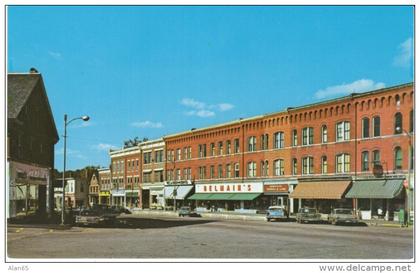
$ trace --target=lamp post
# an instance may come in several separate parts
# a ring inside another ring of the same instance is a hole
[[[84,121],[88,121],[90,119],[89,116],[83,116],[71,119],[70,121],[67,121],[67,114],[65,114],[64,117],[64,151],[63,166],[62,185],[62,206],[61,221],[61,225],[64,225],[65,221],[65,181],[66,161],[66,147],[67,129],[67,125],[76,120],[80,119]]]

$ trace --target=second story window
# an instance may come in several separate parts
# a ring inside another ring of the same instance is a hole
[[[143,154],[144,158],[144,164],[150,164],[151,162],[151,152],[147,152]]]
[[[369,138],[370,125],[369,118],[363,118],[362,121],[362,138]]]
[[[215,177],[215,170],[214,165],[211,165],[210,168],[210,179],[214,179]]]
[[[200,158],[206,157],[206,144],[199,144],[198,149],[199,147],[199,158]]]
[[[177,159],[178,161],[182,159],[181,156],[181,149],[177,149],[176,151]]]
[[[256,175],[256,162],[249,162],[248,165],[248,177],[255,177]]]
[[[239,153],[240,151],[239,139],[235,139],[234,142],[234,153]]]
[[[313,128],[311,127],[307,127],[302,129],[302,144],[303,146],[308,145],[312,145],[313,143]]]
[[[379,116],[375,116],[375,118],[374,116],[372,120],[373,126],[373,137],[377,137],[381,135],[381,131],[380,126],[381,128],[380,122],[380,118]]]
[[[226,178],[231,178],[232,177],[231,174],[231,164],[227,164],[226,167]]]
[[[376,165],[381,165],[380,156],[380,152],[379,150],[375,150],[372,152],[372,156],[373,164]]]
[[[298,165],[297,160],[298,159],[294,158],[292,160],[292,175],[297,175],[298,171]]]
[[[402,149],[400,147],[396,147],[394,150],[394,170],[401,170],[402,168]]]
[[[327,174],[328,172],[328,165],[327,158],[326,156],[322,156],[321,161],[321,173],[323,174]]]
[[[240,176],[240,170],[239,163],[235,163],[234,168],[234,177],[237,178]]]
[[[336,156],[336,173],[349,173],[350,171],[350,155],[348,154],[340,154]]]
[[[362,151],[361,158],[362,156],[361,161],[362,159],[361,164],[362,164],[361,169],[363,171],[368,171],[369,169],[369,153],[368,151],[364,151],[363,153]]]
[[[222,178],[223,176],[223,167],[220,163],[218,166],[218,178]]]
[[[327,143],[328,141],[328,135],[327,126],[325,125],[323,125],[321,129],[321,139],[322,143]]]
[[[350,140],[350,122],[348,121],[344,121],[336,124],[336,140],[337,142]]]
[[[190,147],[188,147],[188,155],[187,159],[191,159],[192,157],[192,148]]]
[[[402,121],[402,114],[399,112],[395,114],[394,119],[394,134],[401,134],[403,132]]]
[[[284,175],[284,161],[283,159],[279,159],[274,161],[274,175],[276,176],[280,176]]]
[[[252,136],[248,138],[248,151],[251,152],[256,151],[256,137],[254,136]]]
[[[303,157],[302,160],[302,174],[313,174],[313,157]]]
[[[292,132],[292,146],[297,146],[298,144],[298,134],[296,129],[295,128]]]
[[[275,149],[284,148],[284,133],[282,132],[278,132],[274,134],[274,147]]]
[[[176,172],[176,177],[177,181],[180,181],[181,179],[181,169],[177,169]]]
[[[158,150],[160,151],[155,151],[155,162],[158,163],[163,162],[163,150]]]
[[[265,177],[269,175],[269,162],[267,161],[261,161],[261,176]]]

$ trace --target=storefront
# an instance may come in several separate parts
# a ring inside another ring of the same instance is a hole
[[[297,184],[297,179],[292,179],[292,180],[264,181],[264,198],[268,199],[268,206],[282,206],[287,209],[288,213],[293,213],[297,212],[298,205],[297,200],[292,199],[294,198],[289,199],[289,193],[293,192],[294,188]]]
[[[10,161],[8,164],[8,174],[9,186],[8,188],[9,200],[8,204],[9,208],[7,211],[7,217],[16,217],[20,212],[25,214],[37,212],[37,211],[45,213],[50,205],[48,195],[48,187],[52,185],[50,178],[50,169],[37,166]]]
[[[233,211],[251,213],[255,213],[259,210],[265,210],[267,207],[267,201],[262,197],[263,189],[263,182],[245,182],[243,183],[239,182],[235,183],[227,182],[218,182],[220,183],[204,184],[196,184],[195,189],[195,194],[188,199],[195,201],[196,206],[199,211]]]
[[[139,190],[126,190],[125,192],[126,196],[125,200],[126,200],[125,206],[131,208],[138,207],[139,197]]]
[[[111,197],[110,191],[100,191],[99,194],[99,204],[110,205],[110,195]]]
[[[174,207],[178,208],[182,206],[192,206],[193,204],[192,200],[187,199],[189,195],[190,195],[194,187],[193,185],[189,184],[172,184],[170,185],[165,185],[164,188],[164,198],[166,202],[165,207],[170,209]]]
[[[299,182],[294,190],[290,195],[290,198],[294,198],[298,199],[298,208],[305,207],[312,207],[317,209],[320,213],[325,214],[330,213],[332,209],[337,208],[352,208],[352,199],[345,199],[344,196],[348,189],[350,185],[351,181],[339,181],[317,182]]]
[[[356,208],[359,213],[359,217],[364,220],[377,219],[394,220],[394,217],[398,222],[398,213],[401,209],[405,210],[406,202],[405,203],[406,193],[403,185],[405,180],[401,179],[371,179],[369,180],[357,180],[353,182],[352,186],[346,196],[346,198],[355,199]]]
[[[124,206],[125,206],[126,202],[126,191],[123,189],[117,189],[111,191],[111,205]]]
[[[164,191],[164,187],[163,183],[160,185],[154,185],[149,187],[150,195],[150,208],[153,209],[163,209],[165,205]]]

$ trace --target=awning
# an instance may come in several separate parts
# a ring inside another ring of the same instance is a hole
[[[206,193],[196,193],[194,194],[190,197],[187,199],[196,200],[211,200],[209,199],[212,194]]]
[[[195,200],[216,200],[220,201],[225,200],[234,200],[238,201],[243,200],[253,200],[258,197],[262,193],[213,193],[215,194],[207,193],[197,193],[193,195],[188,199]]]
[[[310,199],[342,199],[343,195],[349,186],[351,182],[349,181],[333,181],[329,182],[303,182],[298,184],[289,198]]]
[[[190,192],[193,188],[195,186],[191,185],[181,185],[179,186],[165,186],[164,191],[164,195],[165,199],[174,199],[174,189],[176,192],[175,199],[178,200],[183,200]]]
[[[354,182],[351,188],[347,194],[346,193],[346,198],[357,198],[380,199],[390,199],[394,198],[400,194],[403,188],[403,180],[367,180],[363,181],[358,181]]]
[[[139,196],[139,192],[137,191],[138,192],[134,191],[133,192],[129,191],[126,191],[126,197],[138,197]]]

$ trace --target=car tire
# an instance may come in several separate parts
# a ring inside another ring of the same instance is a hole
[[[268,218],[265,220],[268,222],[270,222],[270,219]]]

